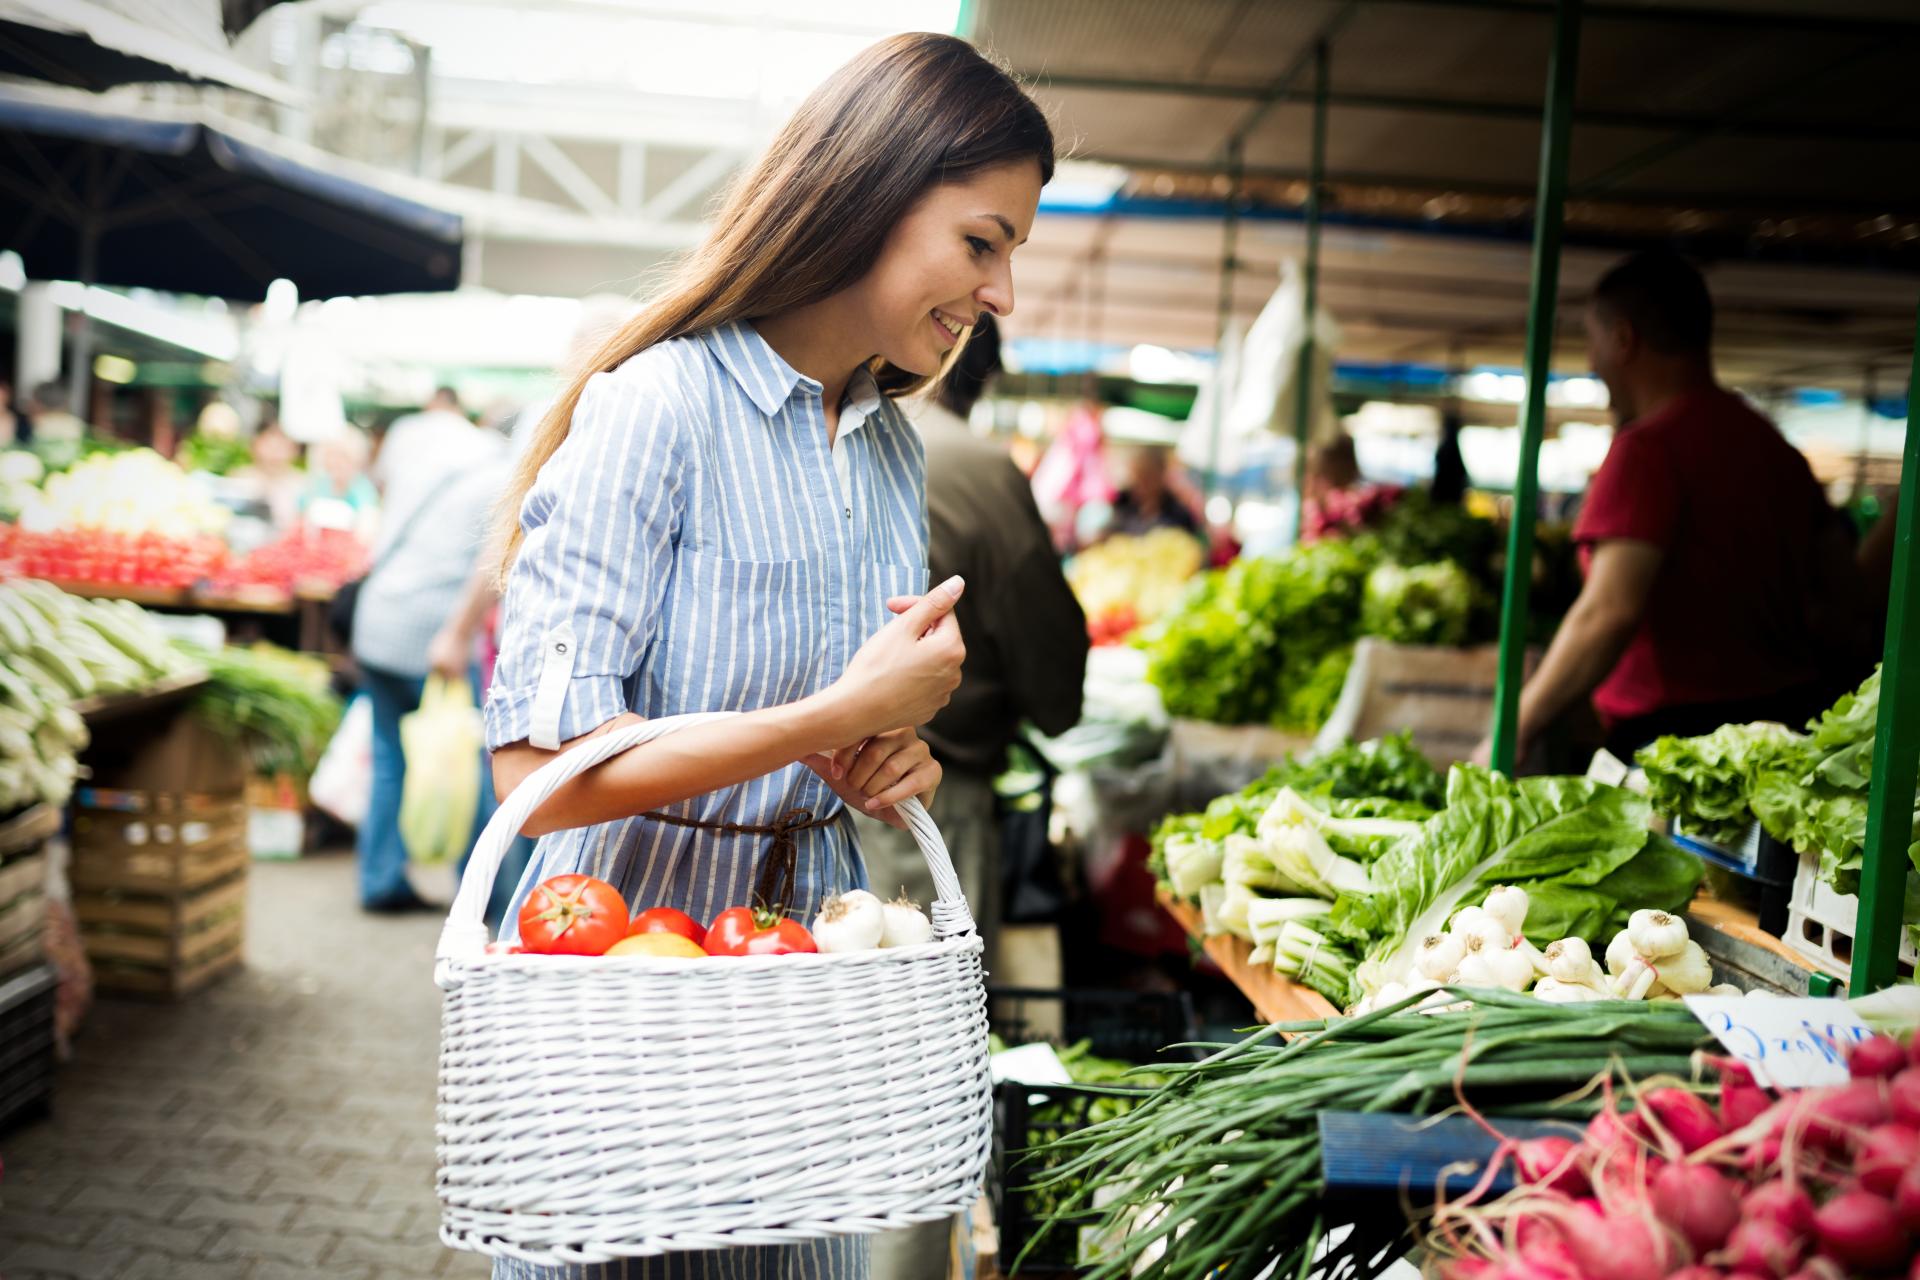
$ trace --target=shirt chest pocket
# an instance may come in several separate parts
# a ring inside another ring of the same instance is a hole
[[[741,561],[685,550],[677,553],[661,621],[660,638],[648,677],[660,693],[659,704],[673,713],[712,710],[750,710],[792,701],[813,691],[808,684],[821,633],[820,607],[806,560]]]

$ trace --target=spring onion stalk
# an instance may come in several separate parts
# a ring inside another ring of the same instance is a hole
[[[1166,1081],[1126,1114],[1066,1135],[1035,1153],[1049,1165],[1038,1186],[1074,1186],[1041,1233],[1093,1225],[1113,1247],[1105,1260],[1083,1273],[1090,1280],[1252,1280],[1261,1275],[1298,1276],[1310,1261],[1321,1274],[1339,1274],[1355,1238],[1315,1262],[1312,1254],[1327,1230],[1344,1220],[1321,1198],[1317,1114],[1328,1109],[1436,1113],[1455,1105],[1457,1088],[1484,1114],[1584,1119],[1601,1105],[1601,1091],[1581,1088],[1609,1071],[1617,1082],[1690,1070],[1690,1055],[1709,1039],[1699,1022],[1679,1005],[1610,1001],[1557,1004],[1502,990],[1448,990],[1473,1005],[1469,1013],[1419,1016],[1418,993],[1362,1016],[1270,1026],[1236,1043],[1218,1045],[1200,1062],[1153,1067]],[[1094,1189],[1105,1187],[1112,1198],[1093,1209]]]
[[[1300,920],[1288,920],[1280,929],[1274,943],[1275,952],[1274,967],[1283,975],[1312,987],[1337,1005],[1347,1004],[1353,978],[1355,959],[1341,944]]]

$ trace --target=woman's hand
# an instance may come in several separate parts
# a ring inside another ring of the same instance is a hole
[[[958,575],[928,593],[863,644],[829,692],[840,707],[846,727],[852,729],[844,741],[858,743],[901,728],[924,724],[946,705],[959,681],[966,648],[951,612],[965,585]]]
[[[927,746],[910,727],[883,733],[837,752],[810,756],[804,761],[851,807],[903,830],[907,825],[895,806],[910,796],[918,796],[924,804],[930,805],[943,774]]]

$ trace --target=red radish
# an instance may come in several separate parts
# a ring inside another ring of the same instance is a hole
[[[1907,1280],[1920,1280],[1920,1253],[1917,1252],[1907,1272]]]
[[[1647,1092],[1643,1100],[1644,1104],[1687,1153],[1696,1151],[1722,1136],[1724,1131],[1709,1107],[1698,1095],[1677,1087],[1664,1087]]]
[[[1871,1037],[1856,1044],[1848,1055],[1847,1061],[1850,1074],[1856,1079],[1867,1078],[1891,1078],[1907,1066],[1907,1050],[1891,1037],[1882,1035]]]
[[[1743,1217],[1748,1220],[1766,1220],[1777,1224],[1797,1238],[1813,1232],[1815,1209],[1809,1194],[1778,1179],[1765,1183],[1747,1193],[1742,1202]]]
[[[1761,1117],[1774,1103],[1772,1096],[1755,1083],[1749,1070],[1740,1063],[1728,1063],[1721,1069],[1722,1083],[1719,1117],[1722,1128],[1727,1132],[1734,1132],[1745,1127]]]
[[[1777,1220],[1748,1217],[1733,1229],[1722,1252],[1714,1259],[1735,1270],[1755,1272],[1763,1276],[1784,1277],[1794,1270],[1800,1258],[1802,1247],[1800,1239]]]
[[[1889,1095],[1890,1107],[1894,1121],[1920,1129],[1920,1066],[1906,1070],[1895,1076],[1890,1086]]]
[[[1856,1080],[1844,1086],[1802,1094],[1798,1104],[1804,1118],[1807,1141],[1819,1146],[1845,1150],[1867,1130],[1890,1119],[1888,1082],[1877,1079]]]
[[[1651,1181],[1650,1205],[1658,1217],[1679,1232],[1697,1255],[1704,1255],[1720,1247],[1741,1219],[1741,1203],[1732,1182],[1713,1168],[1702,1164],[1670,1164]]]
[[[1607,1156],[1597,1158],[1589,1171],[1589,1177],[1602,1200],[1610,1202],[1621,1201],[1638,1204],[1645,1198],[1646,1188],[1665,1166],[1667,1162],[1641,1149],[1620,1149]]]
[[[1903,1124],[1890,1123],[1874,1127],[1863,1138],[1855,1163],[1860,1184],[1869,1191],[1882,1196],[1892,1196],[1903,1174],[1920,1162],[1920,1132]]]
[[[1908,1168],[1901,1177],[1894,1194],[1894,1202],[1902,1223],[1908,1231],[1920,1235],[1920,1163]]]
[[[1518,1142],[1514,1148],[1514,1161],[1521,1180],[1527,1183],[1544,1186],[1571,1196],[1583,1196],[1591,1189],[1580,1163],[1578,1145],[1566,1137],[1549,1135]]]
[[[1668,1276],[1665,1280],[1723,1280],[1722,1273],[1712,1267],[1696,1264],[1681,1269]]]
[[[1838,1264],[1827,1258],[1816,1256],[1807,1260],[1788,1280],[1845,1280],[1845,1272]]]
[[[1610,1280],[1663,1280],[1679,1261],[1668,1234],[1645,1214],[1626,1207],[1593,1209],[1590,1201],[1580,1201],[1554,1216],[1582,1277],[1606,1277]],[[1643,1204],[1644,1195],[1635,1197],[1632,1204]]]
[[[1492,1274],[1495,1264],[1488,1259],[1475,1255],[1465,1255],[1448,1261],[1441,1267],[1442,1280],[1484,1280]]]
[[[1816,1210],[1815,1226],[1821,1252],[1850,1269],[1875,1270],[1897,1266],[1907,1255],[1908,1237],[1893,1203],[1868,1191],[1858,1189],[1842,1192]]]
[[[1518,1218],[1515,1223],[1515,1253],[1519,1261],[1536,1274],[1554,1274],[1572,1280],[1579,1280],[1581,1271],[1564,1237],[1556,1226],[1538,1215]]]

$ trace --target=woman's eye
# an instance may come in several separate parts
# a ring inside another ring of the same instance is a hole
[[[987,240],[976,236],[967,236],[965,239],[975,257],[990,251],[991,245]]]

